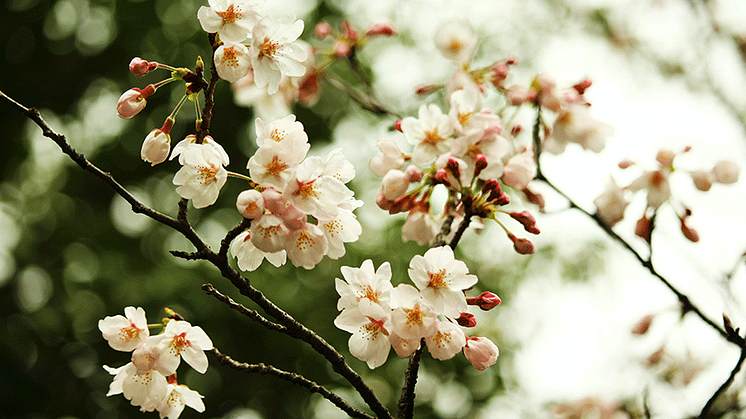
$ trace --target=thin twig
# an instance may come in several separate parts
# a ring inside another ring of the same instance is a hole
[[[202,288],[207,294],[213,296],[233,309],[270,330],[286,333],[287,329],[281,325],[270,321],[254,310],[248,308],[239,303],[235,302],[234,300],[218,291],[213,285],[208,283],[203,285]]]
[[[221,353],[216,347],[208,351],[213,354],[221,364],[243,372],[252,373],[258,373],[262,375],[270,375],[289,382],[306,388],[312,393],[317,393],[328,400],[351,417],[363,419],[374,419],[373,417],[350,406],[344,399],[320,385],[306,378],[302,375],[281,370],[271,365],[259,364],[251,364],[239,362],[233,359],[229,356]]]
[[[405,383],[398,404],[398,412],[397,419],[411,419],[413,416],[414,403],[415,397],[415,388],[418,377],[418,372],[420,363],[420,359],[425,345],[425,340],[423,337],[420,341],[420,346],[410,358],[407,369],[405,373]]]
[[[726,381],[721,385],[707,402],[703,408],[699,416],[700,419],[704,419],[708,417],[709,412],[717,400],[730,386],[734,380],[735,376],[740,370],[743,364],[746,359],[746,347],[742,347],[740,356],[735,366]]]

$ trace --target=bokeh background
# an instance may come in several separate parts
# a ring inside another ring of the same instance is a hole
[[[291,12],[307,22],[303,38],[312,43],[312,26],[321,19],[337,24],[345,17],[361,30],[382,17],[393,22],[401,35],[369,42],[360,54],[384,103],[404,115],[412,115],[423,98],[414,95],[416,85],[446,82],[455,68],[434,49],[433,34],[441,23],[456,18],[467,20],[481,38],[474,64],[485,65],[510,55],[521,58],[508,81],[527,84],[536,73],[549,73],[564,87],[589,76],[595,84],[588,92],[595,118],[613,124],[616,132],[600,155],[569,147],[563,156],[544,158],[545,174],[589,211],[611,175],[622,183],[640,174],[616,169],[616,162],[628,157],[651,169],[659,147],[694,148],[680,163],[682,171],[707,168],[723,158],[746,164],[746,7],[738,0],[620,0],[320,1],[268,1],[262,12],[276,16]],[[204,294],[199,287],[207,281],[246,304],[216,272],[205,264],[173,259],[168,250],[191,250],[187,242],[166,228],[129,211],[128,205],[97,179],[72,164],[19,113],[2,104],[0,116],[0,418],[147,418],[121,396],[105,397],[111,378],[101,367],[128,363],[127,355],[111,350],[98,332],[97,321],[128,306],[143,306],[151,323],[158,322],[167,306],[206,330],[219,350],[245,362],[263,362],[302,374],[360,403],[314,351],[285,336],[266,331]],[[674,296],[580,212],[567,210],[565,200],[538,184],[548,201],[547,215],[514,197],[514,208],[535,212],[542,231],[535,256],[517,256],[495,225],[466,235],[458,254],[480,278],[479,289],[495,291],[505,303],[489,313],[478,313],[476,334],[490,337],[502,349],[497,365],[478,373],[462,356],[438,363],[425,354],[418,388],[417,418],[642,417],[645,404],[653,417],[675,418],[695,416],[736,364],[739,352],[694,317],[681,319]],[[210,48],[195,16],[202,1],[5,0],[0,13],[1,90],[25,105],[39,108],[48,122],[78,150],[152,207],[173,215],[179,198],[170,182],[179,165],[173,162],[151,168],[138,158],[142,139],[165,119],[183,92],[175,85],[160,89],[142,114],[127,122],[116,117],[115,104],[122,91],[159,80],[155,74],[137,80],[126,68],[133,56],[191,68],[197,56],[209,57]],[[292,110],[306,127],[316,155],[341,146],[359,173],[351,185],[365,205],[357,211],[365,232],[340,261],[323,260],[313,271],[264,265],[248,276],[271,299],[345,353],[348,334],[333,327],[337,295],[332,286],[341,266],[359,266],[364,259],[392,263],[395,283],[405,282],[408,261],[426,248],[401,241],[402,217],[389,217],[373,204],[379,182],[366,167],[378,139],[391,137],[392,120],[367,114],[327,84],[319,102],[310,108],[297,105]],[[746,250],[746,181],[700,193],[684,175],[673,180],[674,196],[695,211],[690,220],[703,238],[695,245],[682,238],[672,208],[663,208],[653,242],[655,265],[714,320],[726,312],[737,327],[745,325],[746,274],[742,256]],[[346,416],[322,398],[272,377],[246,375],[213,364],[204,376],[183,367],[178,379],[205,396],[206,412],[201,416],[188,408],[181,417],[280,418],[334,418]],[[231,156],[230,170],[241,171],[253,150],[253,110],[235,104],[228,83],[219,83],[211,132]],[[190,212],[193,224],[213,247],[240,219],[233,202],[243,185],[230,181],[215,206]],[[349,360],[390,406],[396,403],[406,362],[393,356],[375,371],[348,355]],[[741,373],[712,417],[741,417],[746,401]],[[616,230],[643,253],[646,247],[632,232],[645,202],[634,201]],[[183,110],[172,133],[175,142],[193,130],[193,115]],[[654,315],[649,333],[638,337],[629,331],[645,315]],[[500,103],[494,93],[486,102]]]

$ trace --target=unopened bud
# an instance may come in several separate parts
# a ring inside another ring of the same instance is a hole
[[[386,199],[382,191],[376,196],[375,203],[383,210],[390,210],[391,207],[393,203],[393,201]]]
[[[488,311],[501,304],[501,299],[495,294],[489,291],[485,291],[477,297],[467,297],[466,300],[468,305],[475,305],[480,307],[484,311]]]
[[[498,194],[493,191],[488,197],[488,200],[492,202],[493,204],[497,206],[501,206],[508,205],[510,202],[510,197],[504,192],[502,192]]]
[[[712,170],[712,174],[713,174],[716,182],[724,184],[730,184],[734,183],[738,180],[739,172],[739,168],[733,161],[724,160],[717,163]]]
[[[463,312],[458,319],[456,319],[457,322],[460,326],[465,327],[472,327],[476,326],[476,320],[474,315],[472,314],[467,312]]]
[[[154,62],[152,63],[142,59],[140,57],[136,57],[132,59],[129,65],[129,71],[136,76],[142,76],[153,70],[157,68],[157,63]]]
[[[366,36],[392,36],[398,34],[392,23],[388,21],[379,21],[381,22],[376,22],[371,25],[366,32]]]
[[[333,48],[333,55],[338,58],[349,57],[352,53],[352,48],[348,42],[342,41],[335,41]]]
[[[434,177],[435,183],[438,184],[442,184],[448,186],[452,185],[450,184],[452,183],[448,180],[448,176],[447,172],[443,169],[438,169]]]
[[[633,161],[626,159],[624,159],[618,163],[618,167],[622,169],[625,169],[635,164]]]
[[[349,40],[354,42],[358,38],[358,34],[357,32],[352,26],[349,21],[343,21],[340,26],[341,26],[342,34]]]
[[[542,194],[538,193],[535,193],[528,188],[524,188],[522,191],[528,201],[538,206],[542,211],[545,206],[545,200]]]
[[[579,93],[577,94],[583,95],[586,89],[590,87],[592,85],[592,81],[589,79],[585,79],[580,82],[574,85],[573,88],[574,89]]]
[[[514,244],[514,249],[517,253],[526,255],[535,253],[535,248],[533,243],[529,240],[524,238],[517,238],[514,234],[509,234],[509,237]]]
[[[457,161],[453,158],[449,158],[447,161],[445,168],[452,175],[457,179],[460,179],[460,169],[458,161]]]
[[[692,179],[696,188],[702,191],[708,191],[712,186],[714,179],[714,175],[710,172],[701,171],[697,171],[691,172]]]
[[[664,148],[659,151],[656,156],[656,160],[664,167],[672,167],[674,158],[675,158],[675,154],[672,150]]]
[[[652,314],[650,314],[645,316],[632,327],[631,333],[637,335],[643,335],[647,333],[654,317]]]
[[[401,212],[406,212],[411,210],[416,204],[414,200],[414,196],[410,195],[406,195],[394,201],[391,205],[388,210],[391,215]]]
[[[514,126],[511,129],[511,135],[513,136],[517,136],[522,130],[522,126],[519,124]]]
[[[643,238],[646,242],[651,243],[652,228],[652,224],[650,219],[649,219],[643,214],[642,218],[637,221],[635,230],[635,234],[639,237]]]
[[[478,177],[481,172],[489,165],[485,156],[481,154],[478,154],[475,160],[474,177]]]
[[[395,123],[395,129],[398,131],[403,132],[402,129],[402,120],[397,120]]]
[[[493,177],[492,179],[488,179],[484,184],[481,190],[483,194],[489,194],[495,191],[499,194],[498,195],[502,192],[501,189],[499,182],[495,179]]]
[[[681,230],[683,234],[686,238],[692,242],[696,242],[695,243],[699,241],[699,236],[696,230],[687,226],[687,225],[683,216],[681,219]]]
[[[410,165],[405,169],[404,173],[407,177],[410,183],[415,183],[421,181],[424,175],[421,169],[414,165]]]
[[[523,211],[519,213],[517,212],[511,212],[510,215],[511,217],[523,225],[524,229],[528,232],[532,234],[539,234],[540,230],[536,226],[536,221],[533,215],[527,211]]]
[[[332,29],[331,25],[327,22],[320,22],[315,26],[314,30],[314,34],[318,39],[322,40],[326,38],[328,36],[332,34]]]

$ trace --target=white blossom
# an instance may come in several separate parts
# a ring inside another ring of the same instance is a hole
[[[268,16],[263,17],[253,28],[251,49],[253,63],[255,84],[259,87],[267,86],[267,93],[274,94],[278,89],[282,75],[298,77],[305,75],[306,69],[302,62],[306,60],[308,56],[306,49],[299,43],[295,42],[302,33],[304,25],[303,20],[295,20],[295,15],[287,15],[275,22]]]
[[[113,316],[109,316],[99,321],[98,326],[104,337],[113,349],[126,352],[133,351],[142,342],[150,336],[144,309],[140,307],[136,309],[130,306],[124,309],[125,316],[119,315]]]
[[[251,34],[251,30],[261,17],[257,10],[263,5],[264,0],[208,0],[210,7],[201,6],[197,15],[203,30],[209,33],[219,32],[220,39],[225,42],[231,42],[236,43],[244,41]]]

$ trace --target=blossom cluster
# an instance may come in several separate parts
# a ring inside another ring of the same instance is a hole
[[[260,119],[256,120],[257,151],[249,160],[247,166],[254,187],[239,194],[236,204],[238,211],[246,218],[251,220],[251,227],[237,236],[233,241],[230,248],[242,270],[255,270],[265,258],[275,266],[280,266],[289,258],[294,265],[312,269],[326,255],[335,260],[345,254],[344,243],[356,241],[363,230],[352,211],[363,203],[353,198],[353,193],[346,185],[355,175],[354,166],[345,159],[341,149],[332,150],[324,159],[314,156],[306,157],[310,145],[303,126],[292,114],[279,120],[266,124]]]
[[[611,227],[623,219],[627,205],[638,191],[646,195],[646,207],[641,218],[637,221],[635,234],[650,242],[653,226],[653,218],[660,206],[669,201],[675,208],[681,223],[681,229],[684,236],[691,241],[695,242],[700,239],[696,230],[687,225],[687,219],[692,213],[690,209],[683,204],[675,205],[672,201],[672,193],[669,178],[674,172],[683,172],[689,175],[697,189],[704,192],[709,191],[713,183],[730,184],[737,182],[740,168],[732,161],[722,160],[716,163],[711,170],[675,170],[674,161],[677,156],[688,152],[692,149],[688,147],[678,153],[666,148],[659,150],[656,156],[657,168],[653,170],[646,170],[626,186],[620,187],[612,178],[603,193],[594,200],[597,210],[598,217]],[[625,169],[635,166],[633,161],[624,160],[618,164],[620,168]]]
[[[260,14],[259,9],[263,4],[263,0],[209,0],[209,7],[201,6],[197,15],[203,30],[209,33],[217,33],[221,44],[214,52],[214,60],[218,74],[221,78],[233,83],[246,76],[253,70],[253,79],[255,86],[266,87],[268,95],[277,92],[283,75],[293,77],[304,76],[306,69],[302,63],[308,58],[307,50],[300,44],[296,42],[303,30],[304,24],[302,20],[296,20],[294,15],[286,15],[276,20]]]
[[[476,369],[482,370],[495,363],[499,353],[497,346],[486,337],[468,337],[459,326],[470,327],[477,325],[474,316],[467,312],[467,305],[477,305],[486,310],[493,308],[501,302],[496,295],[486,292],[476,298],[466,298],[463,291],[477,284],[477,276],[469,274],[465,263],[455,259],[452,249],[448,246],[429,249],[423,256],[417,255],[411,260],[408,271],[410,279],[416,286],[401,284],[394,288],[391,283],[391,268],[387,261],[374,271],[372,260],[366,260],[360,268],[342,267],[343,279],[336,278],[336,289],[340,296],[337,307],[341,312],[334,322],[337,327],[350,333],[349,346],[352,355],[367,363],[370,368],[376,368],[385,362],[392,346],[399,357],[407,357],[419,349],[423,339],[432,357],[442,360],[450,359],[461,351]]]
[[[118,368],[104,367],[115,378],[110,386],[107,396],[122,394],[134,405],[140,407],[141,411],[158,411],[161,418],[177,419],[186,405],[200,412],[205,410],[201,395],[176,381],[176,371],[182,359],[200,373],[206,373],[208,361],[204,351],[214,348],[212,342],[201,328],[182,320],[168,319],[163,332],[151,337],[143,308],[125,307],[125,315],[110,316],[100,320],[98,326],[104,337],[113,349],[124,352],[132,352],[130,362]]]

